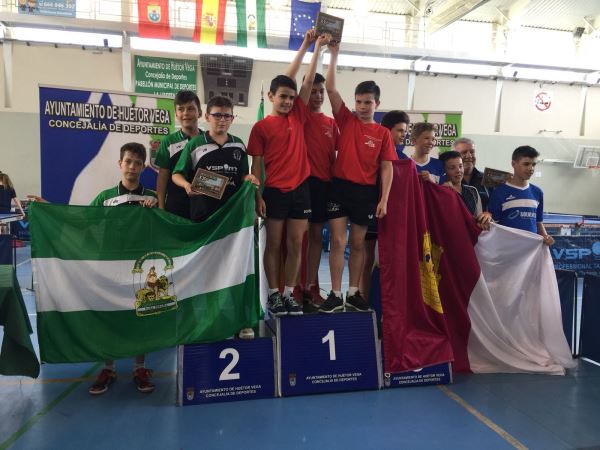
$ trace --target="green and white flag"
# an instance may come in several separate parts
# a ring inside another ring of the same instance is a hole
[[[265,0],[236,0],[237,26],[237,45],[240,47],[254,47],[267,48],[266,31],[266,19]]]
[[[38,333],[42,361],[54,363],[92,361],[123,358],[185,343],[221,340],[231,336],[242,328],[255,326],[262,315],[256,283],[254,228],[254,187],[245,182],[238,192],[219,210],[204,223],[194,223],[161,210],[136,206],[102,207],[69,206],[37,203],[30,208],[30,226],[32,238],[32,257],[36,292]]]

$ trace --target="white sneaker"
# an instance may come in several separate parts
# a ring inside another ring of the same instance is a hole
[[[254,330],[251,328],[245,328],[239,331],[239,338],[242,339],[254,339],[255,335]]]

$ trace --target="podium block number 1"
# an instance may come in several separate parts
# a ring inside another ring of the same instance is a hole
[[[329,343],[329,360],[331,361],[335,361],[336,359],[335,336],[334,330],[329,330],[327,334],[322,338],[322,343]]]
[[[231,372],[239,362],[239,353],[236,349],[232,348],[227,348],[222,350],[219,356],[220,359],[226,359],[229,354],[232,358],[230,362],[224,369],[221,373],[219,377],[219,381],[234,380],[240,379],[240,373],[231,373]]]

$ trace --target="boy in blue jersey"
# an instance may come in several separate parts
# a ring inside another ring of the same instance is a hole
[[[537,150],[529,146],[521,146],[514,150],[512,157],[513,176],[511,180],[495,189],[490,198],[489,207],[493,220],[502,225],[536,233],[543,237],[544,244],[549,245],[554,244],[554,239],[548,235],[543,224],[543,193],[540,188],[529,183],[529,179],[533,175],[539,154]]]
[[[435,144],[435,129],[433,123],[422,122],[414,124],[411,134],[411,139],[415,149],[412,158],[415,162],[417,171],[421,179],[439,184],[443,181],[444,169],[443,163],[438,159],[434,158],[429,155]]]

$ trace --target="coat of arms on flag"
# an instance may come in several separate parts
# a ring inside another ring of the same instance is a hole
[[[158,5],[148,5],[147,12],[147,16],[149,21],[153,23],[157,23],[160,22],[161,18],[161,7]]]
[[[215,28],[216,26],[216,20],[214,14],[210,13],[206,14],[205,14],[203,18],[203,24],[207,27],[211,28]]]

